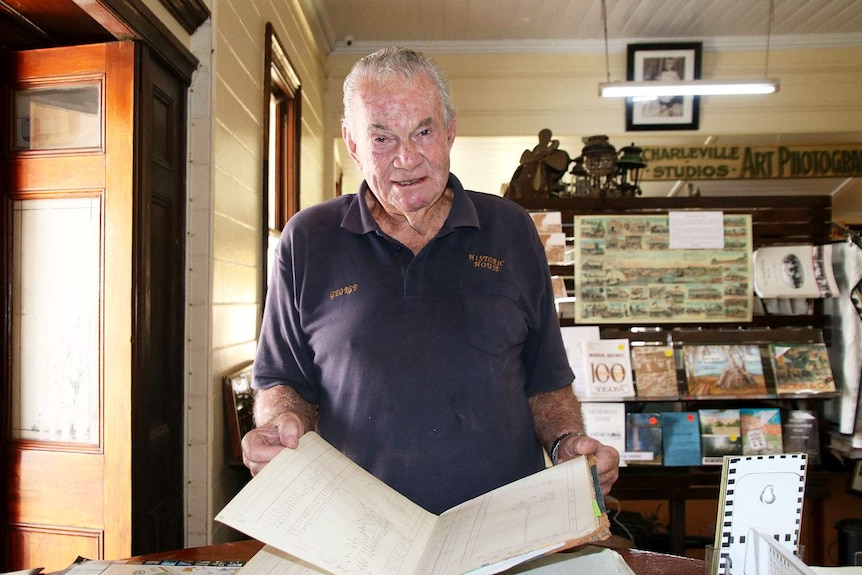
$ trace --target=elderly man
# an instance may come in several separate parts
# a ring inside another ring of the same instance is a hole
[[[286,225],[276,254],[254,370],[256,428],[243,439],[244,460],[254,474],[283,448],[295,448],[301,435],[313,429],[343,453],[433,514],[544,468],[546,450],[556,463],[583,454],[596,454],[602,488],[606,494],[617,477],[619,457],[614,449],[586,436],[554,308],[550,276],[543,248],[528,213],[514,203],[494,195],[466,191],[448,169],[457,123],[447,81],[437,65],[418,52],[392,47],[361,58],[345,80],[342,133],[350,154],[366,178],[358,192],[302,210]]]

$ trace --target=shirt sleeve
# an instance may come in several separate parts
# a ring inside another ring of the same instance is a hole
[[[303,252],[295,249],[295,239],[292,233],[293,226],[287,224],[276,249],[267,295],[254,367],[253,389],[264,389],[279,385],[289,385],[303,398],[313,404],[318,403],[320,394],[312,352],[305,334],[301,327],[301,317],[297,304],[297,267],[296,257]]]

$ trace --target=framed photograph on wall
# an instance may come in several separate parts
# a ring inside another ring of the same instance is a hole
[[[253,364],[249,363],[237,371],[223,377],[223,390],[227,428],[232,458],[230,464],[238,467],[243,465],[241,440],[243,436],[254,428],[253,415],[254,393],[250,386],[253,378],[252,368]]]
[[[627,81],[664,81],[700,79],[702,43],[648,43],[646,44],[629,44],[627,54]],[[697,130],[699,126],[699,96],[676,96],[640,101],[628,97],[626,104],[626,131],[673,130]]]

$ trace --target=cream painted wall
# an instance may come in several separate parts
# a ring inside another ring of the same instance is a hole
[[[623,100],[598,98],[597,85],[606,79],[605,54],[471,54],[429,53],[448,73],[458,109],[458,135],[482,137],[529,137],[532,143],[541,128],[552,128],[555,137],[563,141],[592,134],[608,134],[613,142],[626,142],[633,135],[625,132]],[[836,134],[843,142],[856,142],[862,123],[862,46],[811,50],[773,50],[770,54],[769,75],[781,79],[781,91],[767,97],[701,97],[700,129],[695,132],[636,133],[637,144],[650,144],[650,137],[661,137],[665,143],[675,134],[686,141],[693,136],[726,136],[725,142],[736,136],[763,135],[778,138],[798,134]],[[702,78],[763,77],[765,61],[763,52],[732,51],[719,53],[707,51],[703,53]],[[350,66],[361,56],[353,53],[334,53],[329,56],[329,78],[326,105],[331,117],[337,118],[340,111],[341,84]],[[835,198],[835,205],[847,213],[862,212],[862,192],[849,188]],[[610,79],[625,79],[625,53],[611,53],[610,58]],[[518,150],[513,163],[494,182],[507,182],[517,166]],[[345,191],[353,191],[359,181],[345,177]],[[328,134],[335,141],[341,136],[336,122]],[[487,191],[498,191],[498,184]]]
[[[261,308],[260,293],[263,147],[263,88],[269,74],[264,70],[265,26],[270,21],[300,79],[302,94],[302,129],[300,195],[303,208],[324,198],[324,58],[312,29],[295,0],[211,0],[212,19],[189,39],[190,48],[201,62],[190,89],[190,166],[189,171],[187,361],[188,368],[187,545],[192,546],[235,539],[237,535],[212,519],[248,478],[247,470],[229,466],[221,378],[253,360]]]
[[[543,127],[551,127],[555,134],[580,136],[595,133],[622,134],[625,128],[622,101],[617,99],[602,99],[597,96],[597,84],[605,80],[604,54],[436,54],[428,52],[448,73],[459,112],[459,136],[533,136]],[[704,134],[779,134],[856,131],[862,123],[862,101],[858,96],[862,87],[862,47],[773,51],[770,57],[770,75],[781,79],[781,91],[769,97],[702,98],[700,132]],[[747,52],[704,52],[702,78],[762,77],[764,64],[763,54]],[[358,55],[333,53],[329,58],[329,88],[326,104],[335,117],[340,113],[341,82]],[[625,78],[625,54],[611,54],[611,79]]]
[[[209,0],[213,18],[189,38],[155,0],[145,0],[201,62],[191,85],[189,101],[189,153],[187,365],[188,369],[187,546],[194,546],[234,539],[236,534],[211,520],[245,480],[246,472],[228,466],[221,378],[253,359],[261,305],[258,294],[262,162],[263,60],[265,23],[271,21],[302,81],[303,105],[301,168],[301,207],[307,207],[332,196],[340,163],[352,160],[337,157],[336,138],[340,138],[341,82],[358,55],[344,54],[326,55],[313,26],[304,19],[299,0]],[[604,56],[585,54],[432,54],[449,74],[459,109],[460,136],[534,136],[541,128],[551,126],[556,135],[580,136],[592,133],[624,134],[621,103],[596,98],[596,84],[605,78]],[[782,92],[766,100],[702,100],[702,132],[713,134],[787,134],[797,132],[844,132],[862,127],[862,47],[811,51],[782,51],[771,54],[770,74],[782,78]],[[704,77],[756,76],[762,73],[762,55],[742,52],[720,54],[704,53]],[[611,78],[624,78],[624,54],[613,54]]]

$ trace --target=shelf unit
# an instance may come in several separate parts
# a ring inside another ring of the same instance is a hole
[[[720,211],[726,214],[750,214],[752,221],[752,249],[773,245],[812,244],[829,242],[831,237],[831,198],[826,196],[738,196],[740,197],[571,198],[519,199],[515,201],[529,211],[552,211],[562,213],[563,232],[569,238],[574,237],[574,217],[582,215],[656,215],[678,210],[703,210]],[[823,312],[822,302],[814,299],[805,314],[791,315],[760,314],[745,322],[722,322],[695,324],[670,320],[649,324],[599,324],[602,339],[628,338],[632,342],[648,341],[674,344],[675,350],[687,343],[753,343],[822,341],[829,344],[829,318]],[[621,500],[667,500],[669,504],[671,551],[678,554],[685,553],[685,500],[690,499],[718,499],[721,466],[684,467],[632,466],[621,468],[620,478],[611,493]],[[822,415],[822,396],[794,396],[690,398],[685,395],[685,375],[679,367],[677,377],[680,396],[675,398],[625,400],[628,410],[643,410],[637,405],[655,401],[674,404],[674,410],[687,411],[703,407],[717,408],[769,403],[792,409],[810,409]],[[830,495],[828,473],[816,466],[810,466],[805,497],[811,502],[810,511],[814,534],[823,534],[823,500]],[[574,265],[551,265],[551,274],[563,277],[569,293],[574,293]],[[822,559],[822,541],[809,546],[813,562]],[[829,436],[820,417],[821,453],[825,454],[823,443]],[[561,325],[576,325],[573,317],[561,317]],[[768,362],[763,362],[767,382],[770,376]]]

